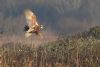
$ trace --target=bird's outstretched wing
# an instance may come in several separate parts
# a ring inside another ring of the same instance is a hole
[[[38,25],[37,18],[36,20],[36,15],[30,10],[28,8],[25,12],[25,16],[27,23],[29,27],[35,27],[35,25]]]

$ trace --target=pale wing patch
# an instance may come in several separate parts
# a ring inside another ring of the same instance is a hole
[[[29,32],[25,33],[25,37],[27,38],[31,36],[33,34],[31,33],[27,33]]]
[[[37,23],[35,14],[30,10],[29,9],[24,12],[27,23],[29,27],[31,27],[37,25],[39,23]]]
[[[32,28],[31,28],[26,32],[25,37],[27,38],[31,36],[33,31],[35,30]]]

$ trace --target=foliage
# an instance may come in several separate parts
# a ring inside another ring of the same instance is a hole
[[[93,36],[88,36],[91,30],[91,35],[92,34],[92,32],[94,33],[98,36],[100,34],[97,35],[98,32],[99,34],[99,29],[98,27],[94,27],[96,28],[91,28],[90,31],[89,32],[84,34],[86,36],[86,34],[87,34],[87,37],[86,37],[84,37],[82,32],[82,34],[78,34],[76,35],[63,38],[60,37],[57,41],[51,42],[44,45],[40,46],[36,48],[32,48],[30,45],[30,47],[25,45],[26,44],[18,43],[8,43],[3,45],[0,49],[0,53],[3,59],[1,60],[3,64],[1,64],[5,66],[16,67],[51,67],[49,66],[54,67],[63,67],[67,66],[72,67],[100,67],[100,39]],[[95,31],[97,32],[93,32],[94,31]]]

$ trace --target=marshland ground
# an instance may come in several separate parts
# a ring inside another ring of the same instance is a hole
[[[3,66],[6,67],[100,67],[100,26],[97,26],[92,28],[88,31],[86,31],[82,33],[77,33],[77,34],[64,37],[62,36],[59,37],[54,41],[42,43],[39,44],[41,45],[35,46],[36,41],[35,43],[31,42],[32,40],[32,38],[30,42],[32,43],[25,43],[25,41],[23,40],[16,40],[16,36],[13,40],[6,39],[4,39],[8,41],[2,41],[2,45],[0,45],[0,63],[1,67]],[[3,40],[3,36],[2,38],[0,38],[2,40]]]

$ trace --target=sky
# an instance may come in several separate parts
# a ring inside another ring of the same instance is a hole
[[[44,25],[44,30],[43,32],[47,33],[45,34],[50,34],[50,36],[58,34],[63,35],[67,35],[71,34],[88,30],[89,28],[95,26],[100,25],[100,6],[99,8],[100,4],[100,0],[0,0],[0,32],[3,32],[4,34],[15,35],[20,35],[24,34],[23,29],[23,28],[26,23],[25,17],[24,17],[23,13],[25,9],[30,9],[37,15],[38,21],[39,23]]]

